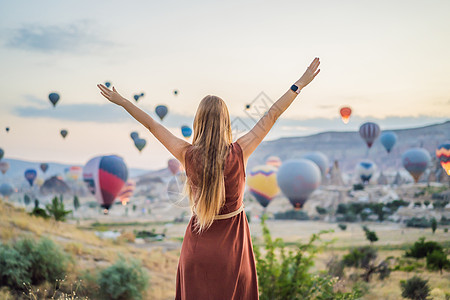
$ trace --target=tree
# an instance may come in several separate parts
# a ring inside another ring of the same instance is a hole
[[[49,215],[53,217],[56,221],[65,221],[67,215],[71,213],[73,211],[69,210],[66,211],[64,205],[62,201],[62,197],[58,202],[58,197],[55,196],[52,200],[52,203],[46,205],[46,211],[47,209]]]
[[[347,225],[342,223],[338,224],[338,227],[343,231],[345,231],[347,229]]]
[[[402,297],[415,300],[426,300],[429,294],[430,289],[428,285],[428,280],[424,280],[419,277],[415,276],[406,281],[402,281],[400,282],[402,291]]]
[[[450,262],[447,258],[447,255],[443,252],[438,250],[434,250],[432,253],[428,254],[426,258],[427,264],[427,268],[433,270],[439,270],[441,275],[442,275],[442,269],[450,267]]]
[[[80,207],[80,204],[79,199],[77,195],[74,195],[73,203],[75,211],[76,210]]]
[[[362,226],[363,231],[364,230],[366,237],[366,239],[370,241],[371,245],[374,242],[378,241],[378,238],[375,232],[374,231],[370,231],[367,226]]]
[[[27,207],[29,205],[31,201],[31,197],[29,195],[25,194],[24,197],[24,203]]]
[[[412,257],[418,259],[423,258],[427,256],[435,250],[437,250],[441,252],[443,252],[443,250],[442,246],[438,243],[433,241],[429,241],[425,242],[425,238],[421,237],[417,242],[415,242],[413,246],[408,250],[406,250],[405,256],[408,257]]]
[[[432,233],[434,234],[437,228],[437,220],[433,217],[431,220],[431,225]]]
[[[377,251],[373,247],[367,246],[356,248],[350,250],[350,252],[343,257],[343,262],[345,266],[359,268],[363,269],[363,273],[359,275],[364,281],[369,282],[373,274],[378,274],[380,279],[382,280],[390,275],[390,271],[389,266],[387,261],[382,261],[377,265],[376,261],[377,257]]]

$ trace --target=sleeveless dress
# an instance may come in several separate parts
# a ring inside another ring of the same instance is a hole
[[[186,230],[183,242],[177,271],[176,290],[176,300],[218,300],[243,299],[247,300],[259,299],[255,260],[247,218],[243,210],[237,215],[227,219],[217,220],[205,231],[199,234],[194,230],[195,216],[191,218]],[[235,142],[230,145],[230,152],[226,160],[224,169],[226,201],[219,214],[226,214],[238,210],[243,202],[243,196],[245,185],[245,174],[242,150],[239,143]],[[187,177],[194,183],[196,179],[196,167],[199,165],[188,148],[185,157],[185,164]]]

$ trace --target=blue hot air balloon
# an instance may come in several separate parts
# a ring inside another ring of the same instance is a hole
[[[369,160],[364,160],[360,162],[359,162],[356,167],[356,173],[359,177],[363,183],[368,183],[373,175],[376,169],[376,165],[373,161]]]
[[[110,89],[111,83],[107,81],[106,83],[105,81],[105,85],[108,89],[109,87]]]
[[[133,97],[136,102],[139,100],[140,96],[141,95],[135,94]]]
[[[134,131],[130,133],[130,137],[131,137],[133,141],[137,139],[138,137],[139,139],[139,135],[138,132]]]
[[[420,177],[427,168],[431,160],[430,155],[428,151],[422,148],[412,148],[403,153],[402,157],[402,161],[403,165],[407,171],[411,174],[417,184]]]
[[[128,176],[128,170],[126,165],[121,157],[114,155],[110,155],[106,156],[99,156],[93,158],[87,162],[83,169],[83,181],[87,184],[89,191],[93,194],[100,205],[107,210],[112,206],[116,197],[119,193],[127,180]]]
[[[13,186],[8,183],[4,183],[0,185],[0,194],[4,197],[8,197],[14,193],[14,189]]]
[[[9,129],[11,128],[7,127],[5,128],[6,132],[9,132],[11,130]]]
[[[143,97],[145,94],[142,92],[141,91],[140,97]]]
[[[369,149],[371,147],[373,143],[379,135],[380,134],[380,130],[379,126],[375,123],[371,122],[368,122],[361,125],[359,131],[360,135],[366,143]]]
[[[55,107],[60,98],[59,94],[57,93],[50,93],[49,96],[48,95],[50,101],[53,105],[53,107]]]
[[[321,180],[321,173],[319,167],[311,161],[306,159],[296,159],[294,160],[287,160],[282,164],[277,173],[277,181],[280,188],[283,193],[289,200],[296,210],[302,208],[310,195],[320,184]]]
[[[26,180],[29,182],[30,186],[33,186],[33,182],[35,181],[37,174],[36,170],[34,169],[27,169],[24,174]]]
[[[68,131],[64,129],[60,131],[61,136],[65,139],[68,133]]]
[[[144,139],[138,138],[134,140],[135,145],[137,149],[138,149],[140,153],[146,145],[146,140]]]
[[[182,135],[186,138],[189,138],[192,134],[192,130],[189,126],[185,125],[184,124],[181,128]]]
[[[3,157],[4,155],[4,151],[1,147],[0,149],[0,161]]]
[[[179,92],[177,91],[179,90],[174,90],[173,92],[175,96],[177,96]]]
[[[162,121],[163,119],[167,114],[168,112],[168,110],[167,106],[163,105],[158,105],[155,109],[155,111],[158,116]]]
[[[41,163],[40,165],[40,169],[45,173],[49,167],[48,163]]]
[[[380,141],[388,153],[390,153],[390,152],[396,143],[397,139],[397,135],[393,132],[391,131],[386,131],[382,133],[380,137]]]
[[[317,151],[313,152],[311,152],[304,155],[302,158],[308,159],[316,163],[319,168],[321,172],[322,178],[324,178],[327,174],[329,170],[329,161],[326,155],[321,152]]]

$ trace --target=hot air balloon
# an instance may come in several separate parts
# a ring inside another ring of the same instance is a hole
[[[189,139],[187,138],[191,137],[192,133],[192,129],[188,126],[187,125],[183,125],[181,128],[182,135],[186,138]]]
[[[4,151],[1,147],[0,149],[0,161],[3,157],[4,155]]]
[[[67,180],[76,181],[82,177],[83,169],[82,167],[78,166],[71,166],[68,171],[69,172],[66,172],[65,176]]]
[[[363,183],[368,183],[373,175],[376,169],[376,165],[373,161],[369,160],[363,160],[358,163],[356,167],[356,173]]]
[[[60,131],[61,136],[65,139],[68,133],[68,131],[64,129]]]
[[[402,156],[402,161],[403,165],[407,171],[411,174],[417,184],[420,177],[426,169],[431,160],[430,154],[425,149],[421,148],[412,148],[405,152]]]
[[[138,132],[135,131],[130,133],[130,137],[131,137],[133,141],[137,139],[138,137],[139,139],[139,135]]]
[[[49,167],[48,163],[41,163],[40,165],[40,169],[45,173]]]
[[[441,145],[436,149],[436,155],[441,165],[448,175],[450,176],[450,143],[446,143]]]
[[[329,161],[326,155],[321,152],[317,151],[313,152],[311,152],[304,155],[302,158],[308,159],[316,163],[319,168],[321,172],[322,178],[323,178],[328,174],[329,168]]]
[[[145,94],[142,92],[141,91],[140,97],[143,97]]]
[[[50,93],[48,97],[50,101],[53,105],[53,107],[55,107],[60,98],[59,94],[57,93]]]
[[[30,186],[33,186],[33,182],[35,181],[37,174],[36,170],[34,169],[27,169],[24,174],[26,180],[29,182]]]
[[[267,158],[265,163],[267,164],[265,165],[268,165],[276,167],[277,169],[281,166],[282,162],[280,158],[276,156],[271,156]]]
[[[11,130],[9,129],[11,128],[7,127],[5,129],[7,133]]]
[[[95,157],[88,161],[83,170],[83,180],[88,186],[89,191],[93,194],[100,205],[107,210],[111,207],[116,197],[123,187],[128,177],[128,169],[121,157],[114,155],[110,155],[106,156],[101,156]]]
[[[135,94],[133,97],[136,102],[139,100],[140,96],[141,95]]]
[[[368,148],[370,149],[373,143],[379,135],[380,134],[380,130],[379,126],[375,123],[371,122],[367,122],[367,123],[362,124],[359,130],[360,135],[367,144]]]
[[[346,124],[349,122],[349,119],[351,115],[352,111],[350,107],[342,107],[340,110],[340,114],[343,122]]]
[[[247,184],[250,188],[250,192],[265,209],[269,204],[272,199],[280,192],[277,182],[276,174],[278,169],[276,167],[268,165],[260,165],[252,168],[247,177]]]
[[[177,96],[179,92],[177,91],[179,90],[174,90],[173,92],[175,96]]]
[[[168,167],[172,174],[175,175],[181,171],[181,163],[176,159],[172,158],[168,160]]]
[[[283,193],[289,200],[295,209],[300,209],[307,200],[310,194],[320,185],[321,179],[321,175],[319,167],[311,161],[306,159],[297,159],[293,160],[287,160],[282,164],[277,173],[277,179],[278,185]]]
[[[136,187],[136,183],[132,180],[128,180],[119,193],[117,197],[122,204],[122,205],[126,205],[129,201],[133,194]]]
[[[146,145],[146,140],[144,139],[138,138],[134,140],[135,145],[137,149],[138,149],[140,153]]]
[[[0,161],[0,170],[2,174],[4,174],[9,170],[10,164],[8,162],[4,161]]]
[[[155,109],[155,111],[158,116],[162,121],[163,119],[167,114],[168,112],[168,110],[167,106],[163,105],[158,105]]]
[[[111,84],[110,82],[106,81],[105,84],[106,87],[109,88],[110,88]]]
[[[248,103],[245,107],[246,110],[250,109],[251,105],[249,104]]]
[[[391,151],[397,140],[397,136],[394,132],[390,131],[383,131],[380,137],[380,141],[388,153]]]
[[[0,185],[0,193],[3,197],[7,197],[11,196],[14,192],[14,190],[13,186],[7,183],[4,183]]]

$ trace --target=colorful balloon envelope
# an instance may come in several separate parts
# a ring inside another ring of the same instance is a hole
[[[340,110],[340,114],[343,122],[346,124],[349,122],[349,119],[351,115],[352,111],[350,107],[342,107]]]
[[[179,92],[178,90],[174,90],[173,93],[176,97],[177,96]]]
[[[36,178],[37,174],[36,170],[34,169],[27,169],[24,174],[26,180],[29,182],[30,186],[33,186],[33,184]]]
[[[276,156],[271,156],[267,158],[265,163],[267,164],[265,165],[268,165],[276,167],[277,169],[281,166],[282,162],[280,158]]]
[[[7,133],[11,130],[9,129],[11,128],[7,127],[5,129]]]
[[[139,100],[140,96],[141,95],[135,94],[133,97],[136,102]]]
[[[294,160],[287,160],[282,164],[277,173],[277,178],[278,186],[296,210],[301,209],[312,192],[320,185],[321,179],[321,173],[319,167],[311,161],[306,159],[296,159]]]
[[[44,173],[48,170],[49,166],[48,163],[42,163],[40,164],[40,168]]]
[[[109,88],[110,88],[111,84],[110,82],[106,81],[105,84],[106,87]]]
[[[390,131],[383,131],[380,137],[380,141],[388,153],[390,153],[390,152],[396,143],[397,139],[397,135],[394,132]]]
[[[146,145],[146,140],[144,139],[138,138],[134,140],[135,145],[137,149],[138,149],[140,153]]]
[[[192,129],[188,126],[187,125],[183,125],[181,128],[182,135],[187,139],[191,137],[192,133]]]
[[[250,190],[250,192],[263,207],[266,208],[274,197],[279,194],[280,190],[278,186],[277,181],[276,174],[278,169],[276,167],[269,165],[260,165],[251,169],[251,170],[247,176],[247,184]]]
[[[172,174],[175,175],[180,172],[182,167],[181,168],[181,163],[176,159],[173,158],[168,160],[168,167]]]
[[[115,199],[123,187],[128,177],[128,170],[126,165],[121,157],[114,155],[110,155],[106,156],[101,156],[95,157],[88,161],[83,170],[83,180],[87,185],[89,190],[95,197],[98,203],[104,208],[108,210],[114,202]]]
[[[424,172],[427,168],[431,160],[430,154],[425,149],[421,148],[412,148],[404,153],[402,156],[402,162],[404,167],[413,177],[415,182],[417,183],[420,177]]]
[[[76,181],[82,177],[83,173],[83,168],[79,166],[71,166],[68,171],[65,175],[66,179],[73,181]]]
[[[11,196],[14,192],[14,189],[12,185],[8,183],[4,183],[0,185],[0,193],[3,197],[7,197]]]
[[[68,131],[64,129],[60,131],[61,136],[65,139],[68,134]]]
[[[126,203],[128,203],[133,194],[136,187],[136,183],[132,180],[128,180],[123,187],[119,193],[117,197],[122,204],[122,205],[126,205]]]
[[[4,151],[1,147],[0,149],[0,161],[3,157],[4,155]]]
[[[158,116],[162,121],[167,114],[168,112],[168,110],[167,106],[163,105],[158,105],[155,109],[155,111]]]
[[[441,165],[448,175],[450,176],[450,143],[446,143],[441,145],[436,149],[436,155]]]
[[[57,93],[50,93],[48,97],[53,106],[54,107],[55,107],[60,98],[59,94]]]
[[[138,132],[135,131],[130,133],[130,137],[131,137],[133,141],[139,138],[139,136]]]
[[[373,175],[376,169],[376,165],[373,161],[369,160],[364,160],[360,162],[359,162],[356,167],[356,173],[363,183],[368,183]]]
[[[2,174],[4,174],[9,170],[10,164],[8,162],[4,161],[0,161],[0,170]]]
[[[369,149],[371,147],[373,143],[379,135],[380,134],[380,130],[379,126],[375,123],[371,122],[368,122],[361,125],[359,131],[360,135],[362,138],[366,143]]]
[[[321,172],[322,178],[323,178],[328,174],[329,168],[329,161],[326,155],[321,152],[317,151],[313,152],[311,152],[304,155],[302,158],[308,159],[315,163],[319,168]]]

